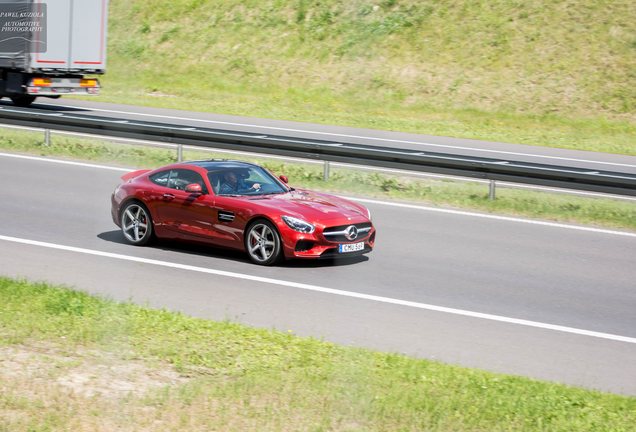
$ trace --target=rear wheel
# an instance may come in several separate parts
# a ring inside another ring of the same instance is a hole
[[[261,265],[272,265],[281,259],[282,255],[281,240],[277,230],[271,222],[264,220],[259,220],[250,225],[245,236],[245,247],[252,262]]]
[[[153,227],[149,211],[147,209],[143,204],[136,202],[131,202],[125,206],[121,213],[121,229],[124,236],[129,243],[136,245],[145,245],[151,240]]]
[[[23,95],[19,96],[15,96],[11,97],[12,102],[17,106],[22,107],[27,107],[31,105],[35,100],[36,98],[35,96],[27,95]]]

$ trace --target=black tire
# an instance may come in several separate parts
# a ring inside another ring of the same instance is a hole
[[[137,201],[132,201],[125,205],[120,214],[120,221],[122,233],[128,243],[139,246],[146,245],[151,241],[153,234],[153,225],[150,213],[146,207],[141,203]]]
[[[22,96],[12,96],[11,99],[14,105],[21,107],[27,107],[31,105],[35,100],[37,96],[24,95],[20,95]]]
[[[252,262],[259,265],[270,266],[282,259],[282,248],[280,236],[275,226],[270,222],[263,219],[259,219],[250,224],[245,233],[244,244],[249,257]]]

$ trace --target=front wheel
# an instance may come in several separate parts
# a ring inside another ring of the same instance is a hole
[[[245,247],[252,262],[261,265],[272,265],[281,259],[282,255],[281,240],[277,230],[271,222],[264,220],[260,220],[253,223],[248,229],[245,236]]]
[[[121,229],[124,236],[128,242],[134,245],[146,245],[151,239],[153,226],[149,211],[147,209],[143,204],[136,202],[131,202],[125,206],[121,213]]]

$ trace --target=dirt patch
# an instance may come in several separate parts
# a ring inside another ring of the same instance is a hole
[[[71,351],[56,347],[19,345],[0,347],[0,381],[27,379],[34,384],[39,382],[48,386],[53,385],[68,389],[77,396],[88,397],[99,396],[113,398],[119,398],[131,395],[140,396],[153,389],[183,383],[188,380],[181,376],[166,364],[155,364],[151,366],[142,360],[135,359],[131,360],[110,352],[91,350],[80,348]]]

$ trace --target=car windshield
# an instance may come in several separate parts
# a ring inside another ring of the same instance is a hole
[[[266,170],[260,167],[254,166],[247,167],[225,168],[208,171],[209,180],[216,195],[226,196],[261,195],[278,194],[288,192],[288,188]]]

